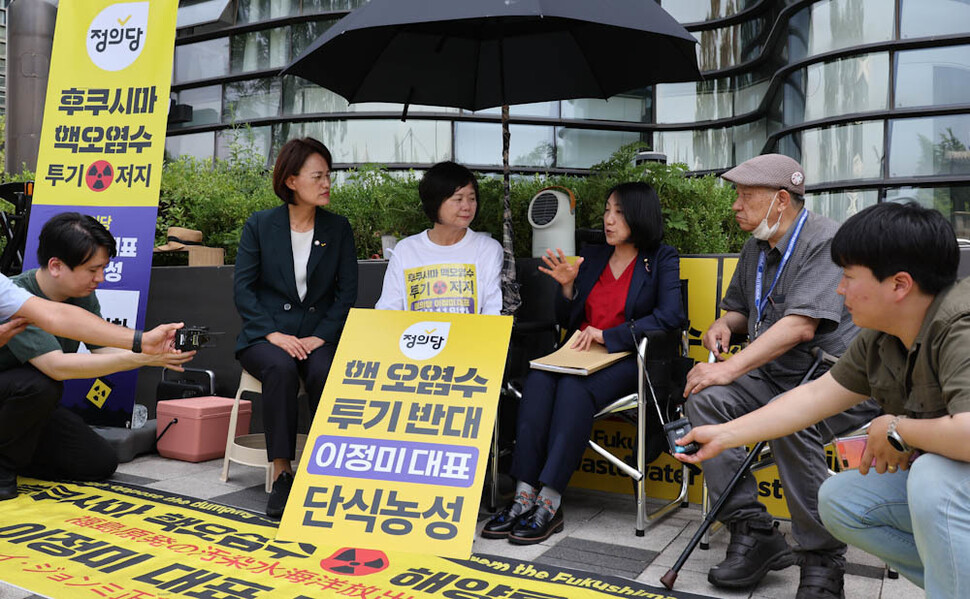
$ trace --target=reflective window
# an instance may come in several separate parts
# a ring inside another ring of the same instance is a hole
[[[894,12],[894,0],[828,0],[813,4],[794,16],[789,23],[790,53],[789,60],[794,61],[805,57],[806,51],[809,56],[857,45],[887,41],[893,38]],[[804,39],[808,40],[806,49]]]
[[[222,108],[222,86],[217,85],[183,90],[178,94],[178,103],[192,106],[192,120],[180,126],[212,124],[221,122]]]
[[[303,14],[309,14],[321,12],[353,10],[365,4],[368,0],[303,0]]]
[[[661,0],[660,5],[680,23],[692,23],[716,19],[732,15],[752,5],[756,4],[758,0],[719,0],[715,1],[709,0]]]
[[[196,80],[224,76],[228,74],[229,38],[219,38],[207,41],[176,46],[175,51],[175,83],[179,83]]]
[[[765,118],[751,123],[734,126],[733,131],[734,155],[734,164],[738,164],[761,154],[767,139],[766,124]]]
[[[511,117],[538,117],[559,118],[559,101],[546,102],[511,105],[509,111]],[[495,115],[501,115],[501,107],[495,107],[472,112],[472,114]]]
[[[892,120],[891,125],[890,166],[890,177],[943,175],[952,174],[970,174],[970,113],[946,116]]]
[[[927,188],[915,187],[903,187],[886,190],[886,201],[915,201],[926,207],[937,209],[942,213],[949,217],[957,238],[970,239],[970,186],[960,186]]]
[[[698,64],[702,71],[715,70],[734,66],[753,59],[758,56],[762,48],[763,38],[764,19],[759,17],[723,28],[693,32],[692,33],[699,43],[697,48]]]
[[[236,25],[241,24],[253,23],[295,15],[299,13],[300,0],[238,0]]]
[[[251,32],[232,36],[230,50],[230,73],[238,73],[285,67],[289,60],[289,27],[280,27],[267,30]]]
[[[727,118],[733,116],[733,91],[730,87],[730,80],[723,79],[709,81],[666,84],[656,85],[656,123],[678,123],[693,122]]]
[[[878,199],[878,190],[855,190],[836,192],[808,193],[805,197],[805,205],[810,211],[827,217],[841,223],[861,210],[877,203]]]
[[[311,136],[321,140],[331,151],[335,163],[364,163],[373,162],[386,164],[401,163],[434,163],[451,158],[452,151],[451,138],[451,126],[449,122],[384,120],[356,120],[306,123],[300,127],[295,125],[290,128],[290,137]]]
[[[291,59],[294,60],[301,55],[304,50],[314,41],[336,22],[333,20],[322,20],[295,24],[290,26],[291,32]]]
[[[583,129],[557,128],[557,159],[556,166],[572,168],[588,168],[607,159],[622,146],[641,140],[641,134],[634,132],[610,131],[602,131]]]
[[[738,83],[734,93],[734,114],[739,115],[751,112],[759,108],[770,85],[770,79],[766,79],[760,81],[752,82]]]
[[[808,121],[846,114],[886,109],[888,100],[889,60],[887,53],[873,53],[807,66],[805,76],[805,109],[804,120]]]
[[[899,52],[896,59],[897,71],[895,105],[900,108],[918,106],[958,104],[970,102],[970,45],[922,49]]]
[[[669,163],[683,163],[687,165],[689,170],[707,170],[728,167],[734,165],[730,129],[707,129],[694,131],[656,132],[654,136],[654,150],[666,154]]]
[[[650,96],[631,96],[626,95],[612,97],[607,100],[597,99],[578,99],[561,101],[561,116],[565,119],[581,119],[610,120],[634,122],[648,122],[650,118]]]
[[[186,155],[201,159],[212,160],[214,149],[214,144],[215,132],[206,132],[181,135],[168,135],[166,138],[166,153],[172,157],[176,157]]]
[[[480,165],[502,165],[502,132],[500,124],[457,122],[455,126],[455,161],[463,164]],[[509,161],[511,166],[554,166],[556,157],[556,153],[553,127],[512,124],[510,128],[510,142]]]
[[[223,117],[226,122],[235,122],[253,119],[278,116],[280,108],[281,90],[281,84],[279,78],[269,78],[226,83],[225,88],[225,107],[223,113]]]
[[[182,2],[177,11],[177,20],[176,27],[180,28],[200,25],[220,20],[229,4],[231,0],[204,0],[194,3]]]
[[[262,127],[250,127],[229,129],[217,132],[216,139],[216,157],[223,160],[229,160],[240,151],[253,151],[268,164],[271,144],[271,127],[266,126]]]
[[[964,34],[970,30],[970,4],[965,0],[902,0],[900,29],[902,38],[910,38],[951,34]]]
[[[800,156],[792,156],[800,160],[805,170],[806,181],[808,185],[841,180],[875,178],[880,176],[883,150],[883,121],[869,121],[819,129],[811,129],[792,136],[795,145],[800,151]]]

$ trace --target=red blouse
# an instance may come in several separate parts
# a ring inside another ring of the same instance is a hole
[[[585,319],[579,328],[582,330],[591,325],[596,328],[604,330],[620,325],[625,321],[625,306],[635,264],[638,261],[634,258],[619,277],[615,278],[608,263],[592,289],[585,303]]]

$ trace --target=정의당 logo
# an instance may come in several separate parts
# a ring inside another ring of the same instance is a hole
[[[411,325],[403,332],[399,341],[399,348],[404,355],[413,360],[426,360],[432,358],[440,353],[446,345],[451,323],[447,322],[439,322],[423,321]]]
[[[87,32],[86,45],[88,54],[94,64],[105,71],[119,71],[128,67],[139,57],[145,44],[145,36],[148,28],[149,2],[115,3],[103,9],[92,21]]]

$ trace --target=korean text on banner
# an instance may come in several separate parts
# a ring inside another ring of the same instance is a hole
[[[362,546],[466,559],[470,554],[497,403],[511,331],[511,317],[354,309],[350,312],[306,446],[278,535],[279,539],[327,544],[350,537]]]
[[[36,177],[25,252],[25,269],[37,267],[36,254],[39,231],[53,215],[74,210],[97,218],[117,240],[117,252],[105,269],[105,280],[97,291],[103,318],[133,328],[144,326],[167,122],[178,0],[115,2],[108,0],[87,0],[59,3],[40,141]],[[80,412],[90,423],[123,425],[130,416],[134,398],[135,372],[115,374],[97,381],[71,382],[65,394],[65,404]]]

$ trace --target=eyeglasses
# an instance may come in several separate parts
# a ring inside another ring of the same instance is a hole
[[[304,176],[316,181],[323,179],[331,182],[336,178],[336,173],[331,171],[327,173],[318,173],[316,172],[305,175],[299,175]]]

